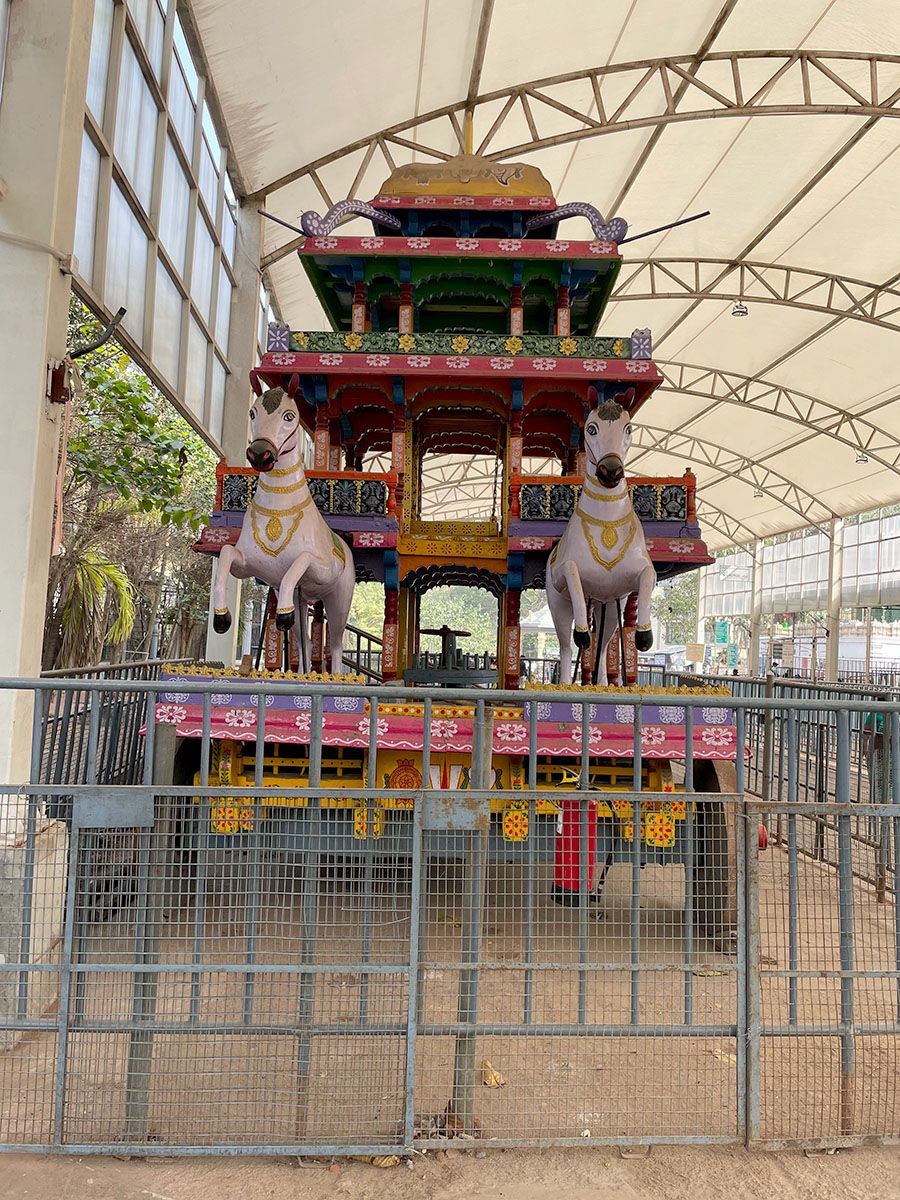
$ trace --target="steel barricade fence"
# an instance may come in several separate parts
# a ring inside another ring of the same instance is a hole
[[[42,703],[35,704],[33,782],[1,797],[24,802],[22,836],[5,850],[0,945],[0,1141],[4,1148],[160,1153],[387,1153],[471,1141],[486,1146],[676,1142],[822,1143],[899,1136],[900,935],[894,890],[879,901],[856,868],[852,821],[869,816],[900,834],[900,792],[892,771],[887,802],[859,805],[850,798],[852,702],[837,707],[834,802],[808,802],[798,788],[801,715],[819,704],[677,694],[667,714],[686,726],[686,756],[673,775],[655,758],[645,711],[659,697],[616,695],[633,732],[633,758],[610,761],[591,752],[591,692],[505,693],[327,685],[308,690],[296,714],[310,739],[287,749],[266,738],[266,719],[274,697],[298,694],[303,685],[269,681],[227,685],[230,694],[254,699],[254,738],[242,743],[240,773],[210,733],[223,684],[188,680],[177,691],[202,696],[202,737],[177,745],[172,701],[157,702],[173,684],[99,681],[97,693],[145,696],[149,715],[142,778],[128,787],[98,782],[102,704],[90,704],[83,783],[41,781]],[[748,717],[754,706],[777,712],[787,728],[786,794],[766,801],[746,796]],[[381,715],[420,703],[423,757],[418,784],[378,776]],[[731,779],[694,754],[693,722],[725,706],[735,710],[737,768]],[[574,705],[581,752],[564,770],[541,750],[538,702]],[[323,742],[324,708],[335,699],[356,705],[364,746],[352,755]],[[812,816],[835,823],[836,867],[801,854],[797,827]],[[493,724],[515,710],[526,749],[514,769],[501,761]],[[450,724],[471,719],[467,764],[445,750]],[[759,823],[784,819],[784,847],[760,852]],[[899,750],[900,706],[887,706],[888,752]],[[5,688],[77,690],[74,682],[4,683]]]

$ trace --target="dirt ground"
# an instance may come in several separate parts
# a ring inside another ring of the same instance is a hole
[[[728,1147],[655,1147],[648,1157],[624,1159],[613,1149],[493,1152],[483,1159],[466,1152],[449,1151],[414,1159],[412,1163],[384,1171],[363,1163],[303,1162],[214,1159],[158,1159],[127,1161],[105,1158],[60,1158],[14,1155],[0,1159],[0,1200],[83,1200],[231,1200],[311,1200],[352,1196],[356,1200],[482,1200],[507,1197],[519,1200],[707,1200],[723,1197],[751,1200],[897,1200],[900,1196],[900,1146],[868,1147],[809,1158],[797,1150],[771,1154]]]

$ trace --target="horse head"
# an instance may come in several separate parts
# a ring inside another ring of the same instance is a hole
[[[597,404],[588,415],[584,435],[586,458],[586,474],[592,472],[602,487],[612,489],[623,480],[625,472],[625,458],[632,443],[632,428],[629,408],[634,398],[634,389],[630,388],[618,398],[612,398],[600,403],[596,390],[591,387],[588,398]]]
[[[275,387],[262,392],[255,398],[249,413],[250,423],[250,441],[246,454],[251,466],[261,472],[271,471],[279,460],[297,449],[300,429],[299,413],[295,398],[299,380],[293,375],[287,389]]]

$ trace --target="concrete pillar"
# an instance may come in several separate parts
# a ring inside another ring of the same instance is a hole
[[[748,674],[755,677],[759,672],[761,611],[762,593],[762,545],[757,540],[749,550],[752,556],[751,595],[749,633]]]
[[[831,523],[831,535],[829,547],[828,574],[828,610],[826,620],[825,682],[836,682],[839,668],[841,597],[842,585],[843,522],[840,518],[834,518]]]
[[[234,466],[245,466],[250,398],[249,372],[257,363],[260,273],[261,221],[258,203],[245,203],[239,208],[235,258],[236,285],[233,297],[229,341],[229,355],[231,370],[226,382],[222,431],[222,447],[227,464]],[[221,661],[228,667],[237,661],[241,582],[231,577],[228,592],[228,606],[233,615],[232,627],[224,634],[217,634],[212,627],[213,603],[211,591],[206,642],[206,658],[211,661]]]
[[[7,454],[4,460],[4,566],[0,576],[0,675],[32,677],[39,673],[53,513],[53,496],[62,408],[46,400],[48,365],[66,355],[70,279],[60,259],[72,253],[93,6],[93,0],[17,0],[11,7],[7,58],[0,115],[0,232],[7,240],[0,241],[0,354],[4,375],[0,404]],[[16,783],[28,777],[32,698],[3,692],[0,696],[0,781]],[[20,813],[0,813],[0,842],[17,840]]]

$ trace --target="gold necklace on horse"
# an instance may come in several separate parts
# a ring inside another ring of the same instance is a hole
[[[251,518],[254,541],[261,550],[268,555],[274,557],[282,552],[296,531],[303,516],[303,512],[313,499],[309,493],[304,500],[288,509],[278,509],[266,508],[258,504],[255,498],[251,504]],[[261,533],[257,517],[268,517],[264,529],[265,541]],[[289,527],[285,534],[285,522],[292,517]],[[274,544],[274,547],[266,542]]]
[[[618,564],[624,556],[634,538],[637,527],[637,520],[632,510],[624,516],[614,520],[603,520],[579,511],[578,515],[581,521],[582,531],[595,561],[607,570]],[[619,538],[619,530],[626,525],[630,526],[625,532],[624,540],[619,551],[613,559],[607,560],[602,557],[590,530],[589,526],[598,526],[600,530],[600,542],[603,549],[609,552],[615,549]]]

